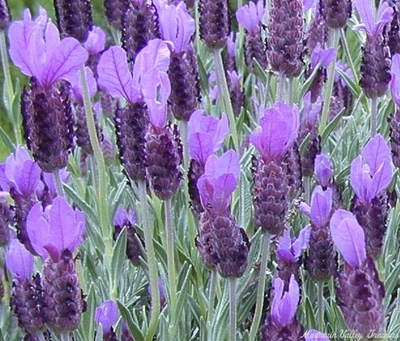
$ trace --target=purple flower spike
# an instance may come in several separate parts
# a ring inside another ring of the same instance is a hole
[[[6,252],[5,259],[8,270],[12,273],[13,277],[21,281],[30,278],[33,271],[34,259],[32,254],[26,249],[24,245],[20,243],[17,239],[13,239],[10,243]]]
[[[352,162],[350,176],[350,183],[359,199],[364,202],[369,202],[390,184],[393,174],[391,163],[391,152],[389,147],[383,137],[379,133],[370,140],[364,148],[360,156],[358,157]]]
[[[364,231],[357,221],[353,214],[340,208],[332,216],[330,223],[330,227],[332,239],[335,245],[341,253],[346,263],[354,268],[360,265],[366,258],[366,253]]]
[[[306,331],[305,336],[304,334],[305,340],[306,341],[329,341],[329,339],[326,335],[326,334],[317,330],[313,329]]]
[[[205,167],[205,172],[199,179],[197,185],[201,198],[202,204],[204,208],[210,208],[219,211],[224,212],[229,205],[232,194],[236,188],[240,173],[239,155],[233,150],[229,150],[221,156],[211,155],[207,160]]]
[[[50,256],[54,262],[58,262],[63,251],[67,249],[72,253],[81,243],[85,229],[85,219],[82,212],[74,209],[69,205],[65,198],[58,197],[53,200],[53,204],[49,206],[43,211],[42,205],[39,203],[33,206],[28,215],[27,220],[27,228],[29,237],[33,247],[38,254],[44,259]]]
[[[218,150],[229,132],[229,126],[227,116],[223,113],[220,120],[212,116],[204,116],[204,110],[196,110],[191,116],[189,120],[188,137],[190,156],[204,166],[209,156]]]
[[[400,106],[400,54],[396,54],[392,56],[391,69],[391,76],[390,87],[392,98],[395,103],[399,108]]]
[[[392,17],[393,10],[387,2],[381,2],[376,16],[373,9],[373,5],[372,1],[368,0],[355,0],[354,5],[358,12],[360,17],[363,24],[354,26],[354,29],[364,30],[370,37],[374,37],[380,34],[384,28],[386,24],[390,22]]]
[[[190,41],[195,31],[195,21],[188,12],[185,4],[182,0],[177,6],[173,5],[165,5],[158,13],[161,33],[164,40],[172,42],[174,51],[179,53],[191,49]]]
[[[318,184],[323,187],[327,187],[331,185],[333,175],[332,164],[331,160],[327,155],[323,154],[320,154],[316,156],[314,169],[316,176]]]
[[[306,204],[302,202],[299,207],[301,211],[309,217],[316,227],[322,227],[329,222],[333,202],[332,193],[332,189],[328,187],[325,191],[321,186],[317,186],[314,190],[312,194],[311,201],[311,207]]]
[[[43,185],[40,180],[41,171],[39,166],[32,160],[28,152],[24,147],[18,146],[14,154],[10,155],[6,160],[6,162],[0,165],[0,186],[3,190],[8,192],[12,189],[24,197],[28,198],[37,191],[39,192],[43,189]]]
[[[301,230],[297,238],[290,238],[290,229],[286,228],[283,233],[283,234],[279,239],[277,249],[277,256],[279,261],[287,263],[294,263],[300,258],[301,252],[307,248],[309,243],[311,232],[311,228],[312,227],[308,226]]]
[[[279,326],[283,326],[288,325],[292,321],[295,316],[296,311],[299,300],[299,286],[294,277],[293,274],[290,279],[288,291],[283,293],[284,286],[284,282],[278,277],[273,280],[274,296],[272,303],[271,312],[271,316],[273,321],[275,325]]]
[[[271,108],[265,109],[264,107],[260,107],[260,111],[263,113],[259,123],[260,125],[250,136],[250,141],[257,149],[263,158],[265,163],[268,163],[284,155],[292,146],[297,136],[299,127],[299,111],[297,107],[278,102]]]
[[[236,17],[240,25],[244,27],[248,32],[253,32],[257,33],[258,30],[266,11],[262,0],[259,0],[256,5],[253,1],[248,4],[238,9],[236,13]]]
[[[39,8],[39,17],[33,22],[30,11],[27,8],[24,12],[24,20],[14,22],[9,28],[10,55],[15,65],[19,67],[22,73],[29,76],[35,77],[39,84],[44,88],[48,89],[59,80],[70,80],[84,64],[88,57],[88,53],[81,45],[78,40],[70,37],[60,40],[59,32],[56,26],[48,19],[46,11],[42,8]]]
[[[118,320],[119,315],[118,310],[117,304],[113,301],[111,300],[107,300],[97,307],[95,311],[95,321],[100,324],[102,325],[103,331],[109,331],[110,329]]]

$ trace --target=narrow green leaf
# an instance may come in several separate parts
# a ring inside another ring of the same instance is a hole
[[[118,283],[118,282],[123,271],[123,264],[126,259],[127,232],[127,228],[125,227],[118,236],[113,248],[112,263],[111,265],[112,269],[112,279],[114,283]]]
[[[139,328],[132,318],[131,314],[130,314],[128,309],[125,307],[123,303],[118,300],[117,299],[117,304],[120,312],[123,318],[127,323],[130,330],[136,341],[144,341],[144,336]]]

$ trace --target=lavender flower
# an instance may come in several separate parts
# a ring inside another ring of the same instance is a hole
[[[260,109],[262,115],[259,122],[260,126],[250,135],[250,141],[260,153],[260,157],[256,158],[253,174],[254,183],[253,192],[254,214],[256,228],[260,227],[266,232],[273,234],[280,234],[284,227],[286,214],[288,207],[288,197],[289,185],[288,168],[282,161],[285,155],[293,145],[298,133],[299,123],[299,113],[296,106],[291,106],[278,102],[272,108],[266,109],[262,107]]]
[[[81,244],[85,230],[85,221],[83,213],[73,209],[63,197],[57,197],[51,206],[47,206],[44,211],[40,203],[33,206],[28,215],[27,220],[28,235],[35,250],[42,258],[46,260],[43,269],[43,285],[45,306],[44,313],[48,319],[47,324],[55,331],[62,333],[78,328],[83,308],[82,296],[80,288],[79,281],[76,272],[72,253]]]
[[[102,325],[103,333],[103,340],[111,341],[112,340],[118,340],[113,329],[113,325],[117,322],[119,317],[117,304],[113,300],[108,300],[103,302],[100,306],[96,307],[95,312],[95,321]]]
[[[132,209],[127,212],[122,207],[118,207],[114,217],[114,238],[115,240],[125,227],[126,229],[127,237],[126,254],[128,259],[136,266],[140,266],[140,258],[142,254],[141,248],[143,247],[143,242],[140,236],[137,232],[135,226],[137,219],[136,212]]]
[[[332,239],[328,228],[333,206],[333,198],[332,189],[328,188],[324,190],[319,186],[317,186],[312,193],[311,203],[311,207],[304,203],[300,203],[300,210],[310,218],[312,226],[310,240],[310,245],[307,256],[305,260],[305,267],[315,281],[326,281],[332,276],[336,275],[337,269],[337,254],[334,249]]]
[[[12,274],[14,278],[10,303],[11,308],[18,321],[19,327],[23,329],[27,335],[35,335],[41,333],[45,330],[46,319],[43,310],[44,304],[42,288],[39,273],[31,279],[34,262],[32,254],[16,239],[13,239],[8,248],[5,257],[7,268]]]
[[[314,169],[316,177],[317,183],[324,189],[331,186],[331,185],[333,181],[333,171],[332,169],[333,167],[331,159],[325,154],[320,154],[316,156]]]
[[[327,26],[333,29],[340,29],[344,27],[347,21],[350,17],[352,12],[352,4],[351,0],[320,0],[320,10],[326,22]]]
[[[355,214],[359,223],[364,229],[366,236],[366,245],[368,254],[374,258],[378,257],[382,251],[383,239],[386,231],[388,210],[387,203],[387,194],[384,192],[390,183],[393,175],[391,163],[391,152],[386,142],[380,134],[371,139],[367,144],[362,151],[361,155],[352,162],[350,174],[350,183],[355,192],[352,210]]]
[[[396,167],[400,167],[400,80],[398,76],[400,73],[400,55],[398,54],[392,55],[391,74],[390,89],[392,98],[396,106],[395,111],[392,115],[390,119],[390,131],[391,147],[393,162]]]
[[[272,0],[268,28],[269,33],[268,46],[268,58],[273,71],[284,74],[286,77],[290,78],[299,76],[303,67],[302,59],[303,49],[303,34],[304,36],[302,2],[299,0]]]
[[[289,282],[292,275],[294,275],[297,283],[300,283],[300,277],[299,270],[301,263],[300,259],[303,251],[307,248],[310,240],[311,231],[311,227],[307,226],[300,231],[297,238],[290,238],[290,228],[286,228],[283,232],[282,236],[278,240],[277,248],[276,253],[278,264],[278,277],[284,281],[286,290],[288,288]]]
[[[189,193],[193,210],[199,217],[203,209],[200,200],[199,193],[197,187],[197,182],[199,178],[204,172],[204,167],[209,156],[218,151],[227,135],[229,131],[228,120],[225,114],[222,115],[220,120],[212,116],[204,116],[204,111],[200,110],[197,110],[191,115],[188,126],[188,139],[189,151],[191,159],[188,176],[189,178]]]
[[[299,286],[295,279],[294,274],[290,278],[288,289],[284,291],[284,282],[278,277],[273,280],[273,297],[271,307],[271,313],[267,317],[264,324],[261,329],[261,340],[265,341],[270,340],[300,340],[304,333],[304,328],[297,320],[296,316],[295,316],[300,297]]]
[[[261,34],[262,30],[262,21],[266,11],[262,0],[260,0],[256,3],[252,2],[238,9],[236,13],[236,17],[240,25],[246,29],[247,34],[245,38],[245,51],[246,63],[251,69],[253,66],[253,58],[257,60],[260,65],[265,69],[267,68],[266,47]]]
[[[0,192],[0,246],[4,246],[8,244],[10,239],[10,227],[13,223],[14,219],[14,213],[11,208],[8,202],[7,201],[7,197],[10,195],[6,192]]]
[[[123,19],[124,15],[128,9],[129,7],[129,0],[104,0],[105,14],[108,23],[116,29],[122,30],[123,28]]]
[[[72,144],[72,118],[68,85],[63,81],[70,81],[76,74],[86,60],[88,55],[78,41],[73,38],[66,38],[60,41],[58,29],[49,21],[45,10],[40,8],[38,17],[34,22],[28,9],[24,11],[24,20],[14,22],[9,28],[10,55],[14,63],[20,68],[21,72],[31,77],[30,88],[23,91],[21,101],[21,110],[23,115],[24,135],[29,149],[33,150],[33,154],[43,171],[52,172],[57,169],[64,168],[68,162],[68,152]]]
[[[177,6],[164,4],[158,11],[161,35],[163,39],[172,43],[171,50],[171,61],[168,73],[171,83],[171,94],[169,101],[172,112],[177,119],[187,121],[192,113],[197,108],[200,96],[200,90],[197,63],[193,47],[191,43],[193,35],[195,31],[195,22],[187,10],[184,2],[180,2]]]
[[[228,0],[199,0],[200,26],[200,34],[201,38],[206,44],[210,49],[214,49],[223,48],[225,45],[227,37],[229,33]]]
[[[383,31],[385,27],[391,20],[393,9],[389,6],[387,2],[382,2],[378,9],[377,16],[374,12],[371,1],[365,0],[356,0],[354,4],[359,14],[363,24],[353,27],[356,29],[364,30],[367,34],[367,39],[363,51],[363,57],[361,67],[361,75],[360,84],[366,96],[370,98],[374,98],[382,96],[387,90],[390,79],[390,66],[389,51],[386,41],[383,36]]]
[[[384,313],[382,301],[385,294],[384,285],[379,279],[378,273],[372,260],[367,254],[365,247],[364,236],[363,230],[353,215],[349,212],[340,209],[333,214],[330,225],[332,237],[335,245],[341,253],[345,261],[344,273],[339,275],[339,284],[337,288],[337,293],[340,300],[339,304],[344,315],[348,327],[366,337],[372,333],[378,333],[382,331],[384,323]]]
[[[204,211],[201,215],[199,233],[196,243],[203,261],[207,267],[211,269],[215,268],[222,277],[241,277],[246,269],[248,260],[248,253],[250,245],[246,233],[242,228],[238,227],[234,218],[230,213],[229,207],[230,207],[231,196],[236,187],[240,172],[239,158],[236,152],[229,150],[219,158],[212,154],[208,159],[205,166],[205,172],[198,180],[198,187]]]
[[[6,29],[6,28],[11,21],[11,16],[7,0],[1,0],[0,3],[0,29]]]
[[[54,6],[57,19],[58,26],[60,30],[62,36],[71,36],[80,41],[81,43],[85,41],[93,25],[91,4],[90,0],[54,0]]]

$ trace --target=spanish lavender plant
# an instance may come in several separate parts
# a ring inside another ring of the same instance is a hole
[[[14,22],[9,28],[10,50],[10,55],[14,63],[20,68],[21,72],[31,77],[29,89],[24,89],[21,99],[21,108],[27,146],[32,152],[40,167],[46,172],[57,172],[57,170],[66,166],[68,162],[68,153],[72,143],[73,122],[69,97],[69,87],[67,81],[74,77],[89,55],[76,39],[68,37],[60,41],[58,29],[50,22],[44,9],[40,8],[38,17],[34,22],[28,9],[24,11],[24,20]]]
[[[351,0],[319,0],[319,7],[322,14],[328,27],[335,29],[339,29],[344,28],[346,24],[351,15],[352,11],[352,5]]]
[[[114,217],[114,239],[117,239],[118,235],[121,233],[124,228],[126,229],[127,237],[126,253],[127,257],[132,263],[133,265],[138,266],[140,265],[140,258],[142,255],[143,242],[140,236],[137,232],[135,226],[137,219],[136,212],[132,209],[128,211],[128,212],[121,207],[118,207]]]
[[[262,68],[266,69],[268,65],[266,53],[266,47],[262,35],[262,21],[266,11],[263,0],[260,0],[256,3],[252,2],[238,9],[236,13],[236,17],[240,25],[246,29],[245,44],[245,58],[247,66],[251,69],[253,68],[253,58],[256,59]]]
[[[86,40],[93,24],[91,3],[90,0],[53,0],[58,26],[62,37],[69,36],[73,37],[82,43]]]
[[[161,36],[166,41],[172,42],[171,49],[171,59],[168,74],[171,84],[171,94],[169,100],[171,110],[177,120],[188,121],[191,115],[198,105],[200,96],[200,90],[197,64],[193,47],[191,43],[195,30],[195,21],[188,12],[184,2],[180,2],[177,6],[165,4],[162,8],[158,8],[158,12]]]
[[[390,132],[391,146],[392,156],[393,162],[396,167],[400,167],[400,90],[400,80],[398,75],[400,74],[400,55],[398,54],[392,55],[391,74],[390,88],[392,99],[395,104],[395,112],[391,115],[390,122]]]
[[[123,19],[124,15],[128,9],[130,1],[128,0],[104,0],[105,15],[108,22],[108,23],[116,29],[119,29],[121,32],[123,28]]]
[[[290,278],[288,289],[284,289],[284,281],[278,277],[274,279],[272,284],[273,288],[273,296],[271,306],[271,312],[267,317],[261,329],[261,340],[265,341],[270,340],[285,340],[289,341],[302,340],[304,333],[304,327],[299,322],[296,317],[296,312],[300,298],[299,286],[295,279],[294,274]]]
[[[74,263],[73,252],[82,242],[85,231],[85,219],[83,213],[73,209],[63,197],[56,197],[51,206],[47,206],[44,210],[41,204],[35,204],[29,212],[27,219],[27,226],[28,234],[34,249],[45,261],[43,268],[43,286],[45,306],[43,312],[47,319],[46,323],[56,334],[66,334],[78,327],[83,309],[82,295],[79,282]]]
[[[108,300],[103,302],[100,306],[96,307],[95,314],[95,321],[100,324],[101,324],[103,332],[103,341],[117,341],[118,339],[113,328],[113,326],[118,320],[119,315],[118,310],[117,304],[112,300]]]
[[[400,53],[400,46],[399,23],[400,18],[399,13],[399,4],[397,0],[394,1],[388,0],[387,1],[392,8],[393,10],[393,14],[388,31],[387,36],[388,34],[388,38],[387,44],[390,50],[390,55],[393,56],[397,53],[397,54]]]
[[[9,243],[10,239],[10,228],[13,223],[14,217],[14,213],[11,208],[9,203],[7,202],[7,198],[9,194],[5,192],[0,192],[0,246],[5,246]]]
[[[41,276],[37,274],[31,278],[33,271],[34,260],[32,255],[17,239],[13,239],[10,243],[5,256],[6,264],[14,279],[12,289],[12,294],[10,302],[10,306],[18,322],[19,327],[24,330],[26,337],[33,337],[43,333],[46,329],[46,316],[43,310],[45,306],[43,289],[41,282]]]
[[[344,315],[347,326],[351,329],[359,333],[363,337],[367,337],[382,332],[384,323],[384,309],[382,304],[382,300],[385,294],[384,284],[380,281],[376,268],[372,259],[366,252],[364,232],[357,220],[350,212],[340,209],[333,214],[330,224],[332,238],[335,245],[343,256],[345,262],[344,271],[338,275],[338,279],[337,294],[340,300],[339,304]]]
[[[212,116],[204,116],[205,112],[201,110],[196,110],[190,117],[188,127],[188,137],[189,153],[191,158],[188,175],[188,187],[192,208],[198,218],[203,211],[197,186],[197,181],[204,172],[206,162],[209,156],[218,151],[220,148],[229,131],[229,127],[227,118],[225,114],[222,115],[220,120]]]
[[[4,0],[0,1],[0,29],[5,30],[8,25],[11,21],[11,16],[7,0]]]
[[[375,260],[382,252],[383,239],[386,231],[388,210],[387,203],[387,196],[385,191],[390,183],[393,175],[392,171],[391,152],[386,142],[380,134],[378,134],[369,141],[362,151],[360,156],[355,159],[351,164],[350,179],[350,183],[355,192],[352,209],[359,223],[364,228],[367,254]]]

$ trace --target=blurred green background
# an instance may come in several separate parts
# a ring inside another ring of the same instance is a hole
[[[39,6],[44,7],[54,22],[56,22],[55,14],[52,0],[8,0],[8,2],[13,20],[20,20],[24,9],[29,7],[34,18],[36,16]],[[103,0],[92,0],[94,25],[102,26],[105,30],[108,26],[104,16]],[[12,131],[12,128],[4,107],[3,101],[0,101],[0,125],[8,134],[11,139],[15,142],[14,135]],[[21,74],[17,68],[12,65],[10,60],[11,68],[11,72],[14,88],[15,88],[17,78],[21,84],[25,84],[27,80],[27,77]],[[3,162],[5,158],[9,155],[10,151],[3,142],[4,141],[0,140],[0,162]],[[0,67],[1,98],[3,98],[4,79],[3,68]]]

